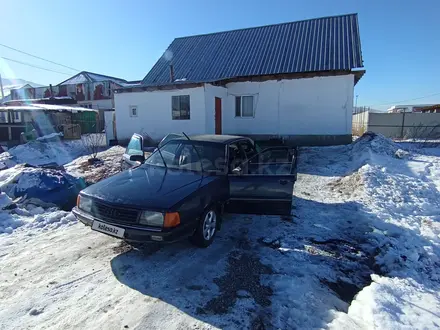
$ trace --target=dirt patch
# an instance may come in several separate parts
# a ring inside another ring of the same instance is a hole
[[[109,164],[102,161],[98,161],[91,165],[87,160],[80,163],[79,168],[83,173],[83,177],[86,181],[88,183],[92,184],[114,175],[120,172],[120,167],[114,164],[115,163]]]
[[[130,251],[134,248],[126,242],[124,241],[120,241],[120,242],[117,246],[113,247],[113,252],[117,253],[118,254],[122,254]]]
[[[236,301],[239,297],[239,291],[246,291],[254,299],[256,303],[263,307],[271,306],[270,298],[273,293],[272,288],[261,284],[260,281],[260,276],[264,274],[273,274],[272,268],[266,265],[262,264],[258,258],[247,253],[242,254],[236,250],[228,256],[228,266],[226,274],[219,278],[214,279],[214,283],[219,287],[220,295],[209,301],[203,308],[199,308],[197,312],[200,314],[214,313],[215,314],[224,314],[228,312],[229,308],[233,307]]]
[[[355,171],[353,174],[343,177],[339,178],[334,181],[329,183],[328,186],[334,191],[340,194],[344,195],[348,197],[353,195],[360,190],[364,190],[364,181],[361,173]]]

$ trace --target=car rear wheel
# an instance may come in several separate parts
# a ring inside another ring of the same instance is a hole
[[[194,234],[191,239],[194,244],[200,247],[208,247],[212,242],[214,238],[217,231],[219,219],[218,214],[215,208],[209,207],[203,214],[200,221],[198,226]]]

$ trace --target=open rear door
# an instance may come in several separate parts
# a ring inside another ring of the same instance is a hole
[[[127,147],[122,159],[121,170],[125,170],[139,165],[139,161],[135,161],[130,159],[131,156],[134,155],[140,156],[144,156],[143,145],[143,138],[141,135],[137,134],[133,134]]]
[[[239,168],[233,169],[229,175],[230,200],[226,210],[233,213],[268,214],[287,215],[291,214],[293,188],[296,177],[296,151],[287,147],[272,147],[264,150],[250,159],[246,163],[241,164]]]

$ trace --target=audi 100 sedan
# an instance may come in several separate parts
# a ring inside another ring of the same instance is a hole
[[[193,243],[201,247],[208,247],[221,227],[223,213],[277,214],[288,215],[291,211],[293,186],[296,179],[296,150],[285,146],[268,148],[261,151],[251,139],[245,137],[222,135],[201,135],[192,137],[176,136],[160,146],[146,159],[142,147],[142,143],[129,143],[126,153],[132,167],[82,190],[78,196],[77,205],[73,210],[74,215],[82,222],[96,231],[125,240],[130,243],[163,242],[172,242],[189,237]],[[133,136],[138,139],[143,137]]]

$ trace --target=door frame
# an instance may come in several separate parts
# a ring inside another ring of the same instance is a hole
[[[214,99],[215,105],[214,109],[215,113],[214,112],[215,126],[215,134],[217,135],[221,135],[222,133],[222,98],[218,97],[215,97]]]

